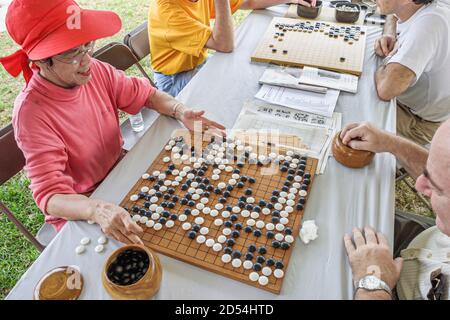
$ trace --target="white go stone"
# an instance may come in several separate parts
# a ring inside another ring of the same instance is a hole
[[[203,210],[205,207],[206,206],[202,203],[198,203],[196,206],[197,209],[199,210]]]
[[[265,227],[268,231],[270,231],[274,230],[275,227],[273,223],[267,223]]]
[[[179,182],[178,181],[174,181],[170,184],[175,187],[179,185]]]
[[[146,222],[146,226],[149,228],[152,228],[154,226],[155,222],[152,220],[150,220]]]
[[[218,166],[219,171],[220,170],[223,170],[227,167],[223,164],[222,164]]]
[[[231,234],[232,230],[229,228],[224,228],[222,231],[223,234],[226,235],[226,236]]]
[[[187,173],[183,171],[179,173],[179,177],[183,177],[182,178],[186,176],[187,174]]]
[[[252,197],[248,197],[246,201],[247,203],[251,204],[255,202],[255,199]]]
[[[158,202],[159,198],[158,200],[158,197],[154,196],[152,196],[150,200],[151,203],[155,203]]]
[[[268,208],[264,208],[263,207],[262,212],[264,215],[269,215],[271,212],[272,211]]]
[[[286,228],[285,227],[283,224],[279,223],[275,225],[275,227],[277,231],[282,231]]]
[[[206,240],[205,236],[201,235],[200,235],[196,238],[196,242],[200,244],[204,243]]]
[[[168,228],[172,228],[174,225],[174,221],[172,220],[168,220],[167,222],[166,220],[165,226]]]
[[[211,210],[209,207],[204,207],[206,208],[203,208],[202,212],[207,215],[208,214],[210,214]]]
[[[155,212],[157,210],[158,206],[157,204],[151,204],[149,208],[151,210],[149,211]]]
[[[234,206],[232,209],[232,212],[235,213],[239,213],[241,210],[242,209],[238,206]]]
[[[214,221],[214,225],[217,226],[221,226],[223,224],[223,220],[221,219],[215,219]]]
[[[148,192],[149,195],[151,196],[155,195],[156,191],[155,189],[150,189]]]
[[[223,263],[229,263],[231,260],[232,259],[230,254],[226,254],[222,255],[221,259]]]
[[[192,187],[191,186],[188,190],[188,193],[193,194],[195,194],[196,189]]]
[[[132,219],[134,222],[138,222],[140,220],[141,216],[137,214],[135,215],[133,215]]]
[[[288,199],[291,199],[293,193],[294,195],[297,191],[297,188],[293,187],[294,188],[290,188],[289,191],[290,193],[288,195]]]
[[[233,171],[233,167],[231,166],[226,166],[225,171],[228,172],[232,172]]]
[[[288,193],[287,195],[287,192],[282,191],[281,193],[280,191],[280,197],[284,198],[287,197]]]
[[[205,235],[207,235],[209,232],[209,228],[205,227],[202,227],[200,230],[200,234]]]
[[[286,235],[284,239],[285,241],[289,243],[293,243],[294,241],[294,237],[291,235]]]
[[[170,186],[172,183],[172,181],[170,180],[165,180],[164,183],[165,186]]]
[[[201,164],[197,162],[198,163],[194,163],[193,165],[194,169],[199,169],[201,166]]]
[[[100,253],[104,251],[104,245],[100,244],[96,246],[95,249],[94,249],[96,253]]]
[[[289,206],[294,206],[295,205],[295,201],[294,201],[290,199],[285,203]]]
[[[181,159],[183,162],[188,160],[189,158],[190,157],[186,154],[183,154],[181,157]]]
[[[240,259],[236,258],[232,260],[232,265],[234,268],[238,268],[242,265],[242,261]]]
[[[158,231],[162,229],[162,224],[160,223],[155,223],[154,228],[153,226],[154,230]]]
[[[213,250],[217,252],[221,250],[222,250],[222,245],[219,243],[215,243],[213,246]]]
[[[151,215],[151,219],[156,220],[160,218],[160,214],[156,212]]]
[[[232,173],[232,178],[236,180],[240,178],[239,174],[235,174],[237,173],[233,174]]]
[[[179,173],[179,170],[175,169],[172,171],[172,175],[176,176],[179,175],[180,171]]]
[[[186,167],[183,167],[183,171],[185,172],[189,172],[191,169],[192,168],[188,166],[184,166]]]
[[[199,183],[195,181],[191,183],[191,187],[196,188],[197,188]],[[194,191],[197,193],[197,190]]]
[[[283,207],[281,203],[275,203],[274,208],[277,210],[281,210]]]
[[[280,219],[280,223],[284,225],[288,224],[289,220],[286,218],[284,217]]]
[[[164,180],[166,177],[167,176],[163,173],[161,173],[158,177],[159,180]]]
[[[148,188],[150,187],[145,186],[141,188],[141,192],[147,193],[150,189]]]
[[[280,233],[276,233],[278,234],[275,234],[275,239],[278,241],[283,241],[284,239],[284,235]]]
[[[284,210],[280,212],[280,217],[284,218],[288,218],[289,217],[289,213],[286,211]]]
[[[130,201],[137,201],[139,199],[138,195],[133,194],[133,195],[130,196]]]
[[[213,209],[213,210],[210,211],[210,216],[215,217],[219,214],[218,210]]]
[[[289,167],[294,169],[297,168],[297,164],[293,163],[292,162],[289,166]]]
[[[301,187],[301,184],[297,182],[295,182],[292,184],[293,188],[298,189]]]
[[[75,251],[77,254],[81,254],[86,251],[84,250],[86,249],[84,245],[79,245],[81,246],[77,246],[75,250]]]
[[[192,195],[192,199],[195,200],[196,200],[200,199],[200,195],[195,193],[195,194]]]
[[[285,204],[287,200],[284,198],[279,198],[278,201],[280,204]],[[279,210],[278,208],[277,210]]]
[[[176,146],[175,145],[172,149],[172,151],[175,153],[177,153],[182,150],[178,147]]]
[[[213,174],[218,175],[221,173],[221,170],[216,168],[216,169],[213,170]]]
[[[236,179],[229,179],[228,183],[233,186],[234,184],[235,186],[237,182]]]
[[[194,220],[196,224],[200,225],[204,223],[204,218],[200,217],[196,217],[198,218],[194,218],[196,219]]]
[[[262,274],[265,276],[270,276],[272,274],[272,270],[271,268],[266,266],[267,267],[262,268]]]
[[[153,176],[158,177],[159,176],[161,172],[159,171],[154,171],[153,174]]]
[[[181,222],[183,222],[187,220],[187,215],[183,214],[181,214],[180,216],[179,214],[178,220]]]
[[[299,194],[301,197],[305,197],[307,195],[307,191],[305,190],[301,190],[300,189]]]
[[[139,221],[141,224],[145,224],[148,220],[148,217],[144,216],[142,216]]]
[[[176,182],[180,182],[184,179],[180,176],[177,176],[175,179]]]
[[[290,162],[291,160],[292,162],[292,157],[288,155],[285,157],[285,160]]]
[[[207,239],[205,243],[206,246],[208,247],[212,247],[215,243],[214,239],[210,238],[211,239]]]
[[[250,211],[246,210],[244,210],[241,212],[241,216],[245,218],[249,217],[250,215]]]
[[[185,230],[185,231],[190,229],[191,228],[191,224],[188,222],[186,222],[182,224],[182,229]]]
[[[281,269],[275,269],[273,273],[274,277],[279,279],[284,277],[284,271]]]
[[[247,270],[251,269],[253,266],[253,265],[252,261],[248,260],[245,260],[243,263],[243,268]]]
[[[186,175],[187,179],[191,179],[191,180],[195,178],[195,175],[193,173],[189,173],[188,175],[187,173],[187,177]]]
[[[221,182],[216,186],[220,189],[222,189],[226,188],[226,184],[224,182]]]
[[[81,239],[80,244],[85,246],[86,244],[87,246],[90,242],[91,240],[89,239],[91,238],[85,237]]]
[[[300,160],[296,158],[295,158],[291,160],[293,161],[292,162],[296,164],[298,164]]]
[[[263,286],[267,285],[269,281],[267,277],[263,275],[264,276],[260,276],[258,280],[258,283]]]
[[[166,156],[168,157],[164,157],[163,160],[163,162],[166,163],[170,161],[170,157]]]
[[[250,213],[252,214],[250,215],[252,219],[258,219],[259,217],[259,213],[255,211]]]
[[[164,210],[164,208],[160,206],[159,205],[156,209],[156,213],[157,213],[161,214]]]
[[[257,224],[255,224],[258,229],[262,229],[266,226],[265,225],[264,221],[260,220],[255,223]]]
[[[166,151],[169,151],[173,148],[169,145],[166,145],[165,148]]]
[[[221,215],[222,215],[223,218],[226,218],[230,217],[230,212],[228,211],[223,211]]]
[[[218,235],[217,242],[220,243],[224,243],[227,239],[225,235],[220,235],[219,237]]]
[[[147,173],[145,173],[142,175],[142,179],[146,180],[147,179],[151,176]]]
[[[285,209],[285,211],[289,213],[293,212],[293,207],[291,206],[286,206]]]
[[[215,209],[219,210],[223,209],[224,205],[222,203],[218,203],[215,205]]]
[[[286,156],[292,157],[294,154],[295,153],[291,150],[289,150],[286,152]]]
[[[254,219],[248,219],[246,222],[247,225],[250,226],[254,226],[256,222],[255,221]]]
[[[302,177],[300,176],[295,176],[294,179],[295,182],[297,183],[302,181]]]
[[[201,198],[200,202],[203,204],[207,204],[209,201],[209,199],[205,197],[203,198]]]
[[[249,275],[249,279],[254,282],[258,281],[259,277],[259,274],[256,272],[251,272]]]
[[[159,191],[163,192],[167,191],[167,187],[168,186],[164,185],[160,187]]]

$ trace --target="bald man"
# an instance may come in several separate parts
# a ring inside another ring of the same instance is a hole
[[[367,123],[348,125],[342,132],[341,137],[344,143],[355,149],[372,151],[377,153],[390,152],[400,161],[411,176],[416,179],[416,189],[430,198],[433,210],[436,215],[436,226],[431,227],[420,233],[412,240],[407,249],[401,251],[401,256],[394,260],[387,241],[383,235],[367,227],[362,231],[356,228],[353,231],[353,240],[349,235],[345,235],[344,242],[351,266],[356,288],[355,293],[355,299],[391,299],[390,291],[397,286],[398,299],[449,299],[450,263],[450,145],[449,141],[450,131],[450,119],[439,127],[432,141],[430,151],[406,139],[378,129]]]

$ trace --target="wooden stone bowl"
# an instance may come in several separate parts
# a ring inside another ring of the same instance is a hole
[[[370,164],[375,154],[375,153],[368,151],[360,150],[356,150],[351,148],[343,143],[340,137],[340,132],[335,135],[333,140],[332,147],[332,151],[334,156],[337,161],[345,166],[352,168],[361,168]]]
[[[316,6],[314,7],[307,7],[299,4],[297,7],[297,12],[298,16],[310,19],[314,19],[318,17],[320,15],[322,8],[322,1],[317,1]]]
[[[335,17],[336,21],[343,23],[354,23],[359,20],[361,9],[359,5],[357,4],[347,2],[344,2],[340,3],[336,3],[335,8]],[[346,11],[342,9],[345,7],[350,7],[355,9],[357,11]]]
[[[162,277],[162,270],[158,256],[150,249],[141,245],[127,245],[120,248],[113,252],[107,260],[104,266],[102,274],[102,282],[106,290],[111,296],[113,298],[119,300],[147,300],[152,298],[159,290]],[[149,265],[147,270],[143,277],[135,283],[130,285],[120,285],[115,283],[109,279],[107,273],[110,265],[116,260],[118,255],[122,252],[130,249],[133,250],[145,252],[149,258]]]

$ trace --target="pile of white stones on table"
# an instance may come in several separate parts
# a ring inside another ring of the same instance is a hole
[[[321,32],[330,37],[330,38],[334,38],[343,37],[345,41],[358,41],[361,35],[365,33],[362,31],[360,26],[333,26],[328,23],[318,22],[312,23],[307,21],[305,22],[301,22],[294,24],[275,24],[275,27],[281,32],[275,32],[274,37],[276,38],[284,36],[286,32],[291,31],[306,32],[310,33],[315,32]]]
[[[357,12],[361,10],[358,7],[354,6],[340,5],[342,6],[338,6],[337,5],[336,10],[348,12]]]
[[[169,141],[165,149],[172,152],[172,159],[179,159],[184,162],[182,170],[178,170],[174,164],[164,159],[168,164],[165,172],[145,173],[141,178],[155,184],[150,188],[144,185],[138,194],[131,195],[130,201],[135,202],[144,198],[144,203],[142,207],[136,204],[124,208],[131,212],[133,220],[157,231],[164,227],[172,228],[177,220],[183,223],[182,227],[188,237],[218,252],[223,250],[222,262],[231,264],[237,269],[242,264],[240,252],[232,249],[241,233],[251,234],[257,238],[263,236],[263,229],[266,230],[264,236],[271,240],[272,247],[287,250],[294,241],[291,228],[287,227],[290,215],[296,210],[301,211],[304,207],[311,176],[306,170],[307,158],[288,150],[285,156],[272,153],[267,156],[254,154],[252,147],[237,141],[212,141],[205,149],[200,158],[192,148],[188,148],[190,155],[185,154],[186,146],[181,138]],[[256,183],[256,178],[240,174],[246,162],[252,165],[262,166],[274,163],[280,165],[280,171],[287,175],[281,190],[273,190],[270,199],[261,199],[257,202],[253,195],[252,184]],[[251,262],[255,248],[253,244],[248,249],[243,265],[244,269],[252,269],[256,272],[262,271],[263,276],[251,272],[250,279],[264,285],[268,283],[267,276],[271,274],[271,266],[275,266],[274,277],[283,278],[283,263],[271,258],[267,259],[261,255],[256,257],[256,263]],[[201,225],[206,221],[200,214],[214,217],[213,224],[218,227],[224,226],[220,237],[206,239],[210,228]],[[233,205],[227,203],[233,191],[239,189],[243,190],[237,204]],[[170,212],[177,202],[186,207],[180,215]],[[218,201],[212,208],[208,206],[210,196],[212,192],[219,196]],[[174,193],[177,186],[186,192],[181,198]],[[232,175],[227,181],[220,181],[221,172]],[[213,168],[211,177],[204,176],[211,165]],[[257,251],[262,254],[268,251],[262,246]],[[189,215],[194,217],[192,223],[187,221]],[[262,221],[271,214],[270,222]],[[236,168],[231,165],[232,160],[236,163]],[[240,217],[244,218],[244,222],[239,222]],[[265,261],[266,267],[261,267]],[[298,194],[299,200],[295,201]]]

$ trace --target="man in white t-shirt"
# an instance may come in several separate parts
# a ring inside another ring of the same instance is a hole
[[[444,2],[434,0],[378,0],[377,4],[382,14],[392,14],[388,18],[385,26],[383,36],[377,40],[375,47],[376,54],[385,58],[384,63],[377,71],[375,77],[378,94],[381,99],[388,100],[397,97],[397,133],[422,145],[429,144],[434,133],[441,123],[450,117],[450,7]]]
[[[396,286],[398,299],[449,299],[450,269],[450,145],[449,141],[450,131],[450,120],[446,120],[438,129],[432,140],[430,151],[412,141],[378,129],[367,123],[347,125],[342,131],[341,136],[343,143],[352,148],[360,150],[367,150],[378,153],[385,152],[391,152],[416,181],[416,189],[430,198],[433,210],[436,215],[436,226],[425,226],[420,233],[416,232],[416,236],[405,250],[401,250],[401,257],[394,259],[385,236],[367,227],[362,231],[356,227],[353,231],[353,240],[349,235],[345,235],[344,240],[350,263],[355,284],[355,299],[388,299],[392,298],[390,293]],[[397,215],[396,217],[396,233],[397,231]]]

